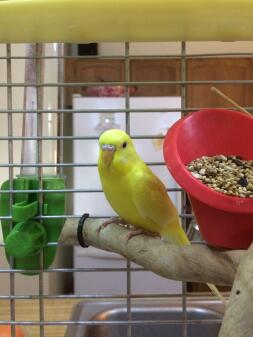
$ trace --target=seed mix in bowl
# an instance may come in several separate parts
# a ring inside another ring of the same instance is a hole
[[[203,156],[192,161],[186,166],[193,176],[201,181],[208,186],[216,191],[229,195],[246,198],[253,198],[253,160],[243,160],[241,157],[232,155],[230,156],[221,155],[211,156],[212,157]]]

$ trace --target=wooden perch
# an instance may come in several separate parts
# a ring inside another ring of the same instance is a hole
[[[219,337],[253,337],[253,321],[252,317],[253,313],[253,284],[252,280],[253,272],[253,244],[251,246],[243,258],[238,268],[231,293],[230,298],[229,304],[225,313],[225,314],[220,332]]]
[[[229,285],[233,284],[229,303],[224,316],[221,329],[220,328],[219,337],[253,337],[253,322],[252,318],[253,310],[253,244],[248,251],[236,250],[219,250],[200,244],[196,244],[189,246],[179,246],[171,244],[143,235],[132,238],[127,244],[127,239],[128,229],[117,224],[112,224],[98,234],[97,231],[102,222],[101,221],[87,218],[84,224],[82,233],[84,242],[89,245],[105,250],[114,252],[119,254],[141,266],[157,274],[166,278],[176,280],[209,283],[220,285]],[[66,220],[61,236],[60,241],[65,244],[74,245],[78,245],[77,232],[77,220]]]
[[[218,285],[232,285],[238,265],[245,252],[240,250],[220,250],[208,247],[201,244],[196,244],[189,246],[179,246],[167,243],[161,240],[142,235],[132,238],[127,244],[127,239],[128,229],[117,224],[112,224],[102,230],[98,235],[97,231],[102,222],[101,220],[87,218],[83,227],[83,236],[84,242],[88,245],[117,253],[145,268],[159,275],[169,279],[187,281],[206,283],[212,283]],[[74,245],[78,245],[77,232],[77,220],[69,219],[66,222],[61,235],[60,241],[65,244]]]

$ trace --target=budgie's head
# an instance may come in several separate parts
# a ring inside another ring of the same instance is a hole
[[[100,151],[99,158],[99,164],[103,165],[103,166],[108,168],[112,166],[116,169],[120,170],[124,169],[128,169],[130,165],[132,165],[133,161],[139,158],[136,152],[132,141],[128,134],[121,130],[115,129],[105,131],[100,137],[99,140]]]

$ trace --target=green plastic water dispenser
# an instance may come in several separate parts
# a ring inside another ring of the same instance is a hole
[[[18,223],[13,229],[6,237],[6,252],[11,256],[18,258],[22,258],[39,253],[47,244],[47,235],[46,231],[42,225],[38,222],[32,220],[28,220],[23,222]]]
[[[10,193],[4,193],[0,194],[0,212],[1,216],[7,216],[12,215],[12,230],[11,227],[11,220],[2,220],[2,228],[5,245],[6,255],[9,261],[11,256],[14,257],[14,268],[25,270],[25,274],[36,274],[35,270],[40,270],[40,254],[43,249],[43,268],[48,268],[52,263],[55,257],[56,249],[55,245],[50,246],[48,243],[53,242],[57,242],[64,223],[64,219],[58,218],[46,218],[41,221],[33,218],[39,215],[39,192],[31,193],[32,190],[38,190],[39,186],[39,179],[36,177],[18,177],[13,180],[13,189],[17,191],[28,190],[30,192],[13,193],[13,203],[10,215]],[[43,192],[43,215],[50,216],[64,215],[65,205],[65,193],[57,190],[61,190],[65,188],[64,178],[54,177],[43,177],[43,190],[55,190],[54,192]],[[9,191],[9,181],[5,181],[1,187],[2,191]],[[32,273],[29,270],[35,271]]]
[[[5,181],[1,187],[2,193],[0,193],[0,215],[4,217],[12,217],[12,219],[3,219],[1,222],[7,260],[12,261],[12,267],[16,269],[22,269],[23,273],[30,275],[39,273],[40,267],[47,268],[52,264],[56,251],[56,245],[50,243],[57,243],[64,223],[65,205],[65,193],[60,190],[65,190],[65,182],[63,177],[57,174],[55,165],[57,160],[57,140],[48,140],[44,152],[41,144],[40,152],[38,149],[38,135],[47,136],[57,136],[57,116],[49,112],[43,115],[43,119],[38,120],[38,116],[37,109],[42,109],[43,96],[36,86],[37,71],[38,69],[35,56],[43,56],[43,50],[42,45],[38,46],[34,44],[26,44],[25,82],[30,85],[25,87],[24,98],[24,110],[26,110],[23,117],[23,133],[24,139],[22,140],[21,169],[20,175],[13,179],[12,183]],[[51,164],[46,167],[41,167],[42,163]],[[43,62],[43,57],[41,57],[39,62]],[[39,95],[42,95],[39,101],[38,99]],[[43,252],[43,259],[40,258]],[[41,65],[40,69],[45,69]],[[43,266],[40,265],[43,260]]]

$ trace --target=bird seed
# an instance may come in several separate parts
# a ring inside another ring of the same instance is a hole
[[[229,195],[245,198],[253,198],[253,160],[243,160],[241,157],[232,155],[231,156],[217,155],[215,156],[203,156],[200,158],[194,160],[186,166],[193,176],[215,191]]]

